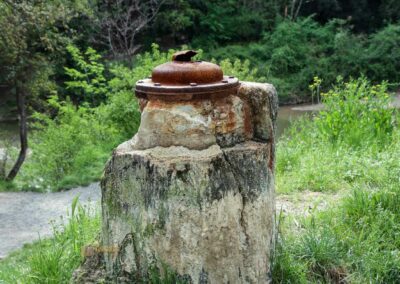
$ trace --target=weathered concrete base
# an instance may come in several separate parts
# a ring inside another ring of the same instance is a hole
[[[130,140],[117,148],[107,166],[102,184],[102,196],[103,226],[102,239],[107,271],[115,279],[145,279],[154,267],[162,269],[167,267],[192,283],[268,283],[270,279],[269,272],[271,243],[274,231],[274,207],[273,154],[272,144],[249,141],[225,149],[215,144],[204,150],[190,150],[181,146],[174,146],[166,148],[158,147],[146,150],[133,150]]]

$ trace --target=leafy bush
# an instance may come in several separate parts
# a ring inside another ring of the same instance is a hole
[[[220,61],[219,65],[225,74],[234,76],[244,81],[263,81],[266,79],[263,77],[258,77],[257,72],[259,71],[258,70],[254,68],[250,68],[250,61],[248,60],[241,61],[240,59],[237,59],[233,61],[226,59],[221,61]]]
[[[31,140],[32,155],[24,166],[21,176],[18,178],[18,182],[22,183],[24,188],[43,189],[52,190],[62,188],[68,188],[76,184],[86,184],[97,179],[101,173],[103,165],[107,159],[111,151],[121,138],[115,128],[103,121],[101,116],[95,110],[84,106],[76,107],[69,101],[63,102],[59,102],[56,97],[52,97],[49,102],[58,114],[54,119],[44,114],[35,113],[35,117],[38,121],[33,125],[36,129]]]
[[[394,128],[394,109],[389,108],[391,98],[387,91],[387,83],[371,86],[370,82],[364,78],[362,78],[345,83],[339,78],[336,86],[327,93],[323,95],[323,101],[325,108],[318,116],[315,120],[315,122],[320,138],[329,140],[333,143],[338,143],[342,142],[352,147],[357,147],[371,143],[375,143],[382,144],[391,140],[391,134]]]
[[[400,24],[394,25],[393,24],[387,26],[374,34],[372,34],[368,40],[367,44],[361,55],[364,59],[364,73],[375,82],[385,80],[399,84],[400,82],[400,48],[399,44],[400,40]]]
[[[172,56],[173,50],[171,50],[167,53],[160,52],[158,45],[153,44],[152,51],[137,56],[135,59],[133,68],[130,68],[121,64],[111,64],[109,71],[113,77],[107,82],[108,89],[107,100],[105,104],[99,107],[99,111],[103,114],[103,119],[111,123],[118,131],[123,138],[124,139],[129,139],[135,134],[140,123],[140,114],[138,104],[134,94],[135,83],[139,80],[150,76],[153,68],[170,60]]]
[[[324,80],[321,89],[327,89],[336,83],[336,77],[340,75],[347,80],[351,77],[358,77],[364,74],[374,83],[386,80],[395,85],[400,84],[398,58],[400,54],[398,43],[400,39],[400,25],[389,25],[381,30],[368,36],[353,34],[346,21],[335,19],[330,21],[323,26],[311,18],[305,18],[294,21],[280,20],[272,31],[265,32],[263,40],[246,44],[235,44],[212,49],[205,55],[214,57],[220,60],[228,57],[232,59],[250,60],[250,68],[257,68],[257,76],[272,83],[277,87],[281,102],[300,102],[309,100],[308,86],[316,75]]]
[[[72,45],[68,45],[66,49],[69,53],[76,68],[64,67],[65,73],[70,80],[65,82],[66,88],[77,102],[88,102],[93,106],[97,106],[100,102],[104,101],[105,95],[107,91],[106,84],[106,80],[104,76],[104,65],[99,62],[101,56],[92,48],[88,47],[83,55],[78,48]]]

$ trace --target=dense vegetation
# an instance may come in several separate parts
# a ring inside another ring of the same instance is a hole
[[[322,77],[324,87],[330,87],[337,75],[358,77],[362,73],[375,83],[385,79],[393,83],[399,83],[399,53],[400,29],[397,22],[400,18],[400,4],[396,1],[367,1],[321,0],[307,1],[293,0],[279,1],[273,0],[229,1],[165,0],[144,1],[132,0],[109,0],[51,1],[27,0],[14,1],[2,0],[0,4],[0,24],[1,29],[0,46],[0,85],[23,89],[28,95],[29,104],[37,110],[45,111],[47,97],[56,94],[64,99],[73,92],[65,82],[69,79],[64,67],[70,67],[72,57],[65,46],[72,43],[85,52],[90,46],[105,56],[102,62],[108,65],[117,61],[129,68],[139,65],[134,55],[151,49],[151,44],[157,42],[163,49],[175,48],[184,44],[196,49],[204,49],[204,59],[250,59],[250,67],[258,67],[258,75],[276,84],[280,92],[281,102],[310,100],[306,89],[314,76]],[[129,7],[132,14],[126,13]],[[106,80],[110,74],[104,74]]]
[[[295,0],[223,0],[157,0],[153,1],[119,0],[74,1],[0,0],[0,99],[10,95],[18,99],[18,104],[11,102],[11,110],[26,113],[29,118],[29,153],[19,173],[12,182],[4,181],[18,155],[18,150],[8,141],[0,141],[0,148],[6,148],[8,157],[5,168],[0,160],[0,190],[22,190],[55,191],[98,180],[107,159],[115,146],[133,136],[139,124],[140,116],[133,92],[136,81],[149,75],[153,67],[169,60],[174,49],[201,49],[199,58],[217,61],[227,74],[237,75],[241,80],[271,82],[277,87],[281,103],[319,100],[321,90],[325,109],[317,115],[297,121],[279,142],[277,149],[277,187],[280,194],[293,194],[310,191],[339,196],[336,205],[322,212],[314,212],[308,217],[285,217],[280,220],[280,232],[273,261],[273,276],[276,283],[340,282],[365,283],[396,283],[400,277],[399,233],[400,169],[400,144],[399,113],[388,107],[392,89],[396,91],[400,82],[400,1],[320,0],[309,1]],[[54,239],[40,241],[0,262],[0,283],[66,283],[81,260],[80,247],[95,240],[99,229],[99,215],[92,216],[74,203],[70,222],[55,230]],[[126,13],[131,5],[137,8],[131,13]]]
[[[398,236],[400,232],[398,221],[400,214],[399,208],[400,188],[400,141],[399,112],[387,107],[389,103],[386,83],[379,85],[372,85],[364,78],[346,83],[340,82],[330,91],[322,96],[326,109],[311,120],[302,120],[294,124],[284,138],[279,141],[277,156],[277,168],[278,192],[293,194],[307,190],[335,194],[337,198],[328,210],[313,213],[308,217],[297,216],[293,219],[281,220],[280,230],[274,262],[274,281],[284,283],[397,283],[400,278],[400,261]]]
[[[340,198],[328,209],[320,212],[314,211],[307,217],[286,215],[279,218],[280,231],[276,244],[276,251],[273,258],[273,277],[275,283],[397,283],[400,276],[400,256],[398,251],[400,228],[398,222],[400,215],[398,204],[400,200],[400,143],[399,112],[388,107],[389,99],[386,83],[379,85],[372,85],[364,78],[345,83],[340,79],[332,90],[322,95],[326,109],[312,119],[305,119],[294,124],[280,141],[277,150],[277,188],[279,193],[294,193],[306,190],[323,192],[333,194],[340,192]],[[80,207],[74,201],[72,213],[69,223],[56,230],[54,239],[41,241],[14,254],[0,264],[0,278],[7,283],[27,282],[32,283],[68,283],[74,269],[81,261],[79,247],[96,241],[96,234],[99,230],[99,216],[91,217],[88,211]],[[155,273],[153,283],[175,283],[160,281],[159,274]]]

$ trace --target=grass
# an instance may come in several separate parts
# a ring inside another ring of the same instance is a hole
[[[26,245],[21,249],[13,253],[5,259],[0,261],[0,283],[69,283],[73,271],[78,267],[82,260],[81,251],[82,247],[95,241],[98,236],[100,228],[100,213],[92,209],[86,208],[78,204],[77,197],[73,202],[71,208],[71,214],[67,223],[53,226],[53,231],[54,237],[49,239],[42,239],[32,244]]]
[[[385,88],[371,86],[364,78],[336,87],[334,92],[325,96],[326,111],[311,120],[306,120],[296,123],[279,143],[277,153],[277,188],[280,193],[292,194],[306,190],[334,193],[345,188],[347,194],[325,211],[317,212],[294,222],[287,216],[282,218],[273,263],[273,278],[275,283],[399,283],[400,279],[400,205],[400,129],[398,125],[399,114],[395,110],[387,108],[386,92]],[[337,99],[334,94],[338,96],[346,93],[346,98]]]

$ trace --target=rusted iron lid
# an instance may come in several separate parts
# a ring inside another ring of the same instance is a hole
[[[191,58],[198,53],[192,50],[176,52],[172,57],[172,61],[165,63],[154,68],[152,72],[152,81],[155,83],[160,83],[166,85],[189,85],[190,83],[205,84],[215,83],[223,80],[223,73],[221,69],[218,65],[209,62],[201,61],[192,61]]]
[[[192,50],[186,50],[174,54],[171,61],[158,66],[153,69],[151,78],[141,80],[136,83],[136,96],[142,97],[148,94],[153,94],[159,96],[165,95],[172,96],[178,96],[184,94],[204,94],[216,92],[225,92],[231,89],[237,89],[239,84],[238,79],[232,76],[224,76],[220,67],[213,63],[202,61],[192,61],[191,58],[198,53]]]

